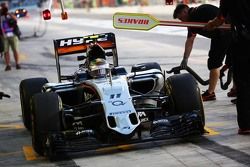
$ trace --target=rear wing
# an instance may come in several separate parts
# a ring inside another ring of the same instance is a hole
[[[106,52],[106,50],[110,50],[112,51],[113,61],[113,66],[118,66],[118,58],[116,45],[115,34],[113,33],[103,33],[99,34],[96,34],[79,37],[66,38],[53,40],[55,53],[56,62],[58,77],[59,82],[61,82],[62,78],[60,65],[60,61],[59,60],[61,56],[71,55],[73,54],[82,53],[86,53],[88,45],[89,45],[94,41],[96,41]]]

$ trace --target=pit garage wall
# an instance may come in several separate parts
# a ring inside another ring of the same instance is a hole
[[[110,7],[114,6],[127,5],[146,5],[144,6],[149,5],[160,5],[165,3],[165,0],[93,0],[93,6],[99,7],[104,6],[112,6]]]
[[[69,4],[69,6],[72,6],[76,8],[83,8],[85,3],[89,1],[90,1],[91,7],[111,7],[125,5],[140,5],[144,6],[151,5],[165,5],[165,0],[63,0],[67,3],[65,4]],[[187,3],[185,4],[194,3],[198,3],[196,2],[202,3],[206,3],[206,2],[210,0],[207,0],[173,0],[174,3]],[[209,1],[218,1],[216,0],[211,0]],[[71,4],[73,5],[70,5]]]
[[[32,6],[37,6],[38,2],[42,1],[40,0],[0,0],[0,3],[4,2],[7,3],[10,9],[15,8],[21,7]]]
[[[73,7],[76,8],[83,8],[85,3],[89,1],[90,1],[92,7],[111,7],[125,5],[159,5],[163,5],[165,4],[165,0],[64,0],[65,6],[69,8]],[[58,6],[57,4],[56,6]]]

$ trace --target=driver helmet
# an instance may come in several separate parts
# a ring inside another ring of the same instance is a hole
[[[91,61],[90,60],[89,67],[89,73],[91,77],[96,78],[101,78],[106,77],[109,72],[110,68],[109,69],[109,64],[106,60],[101,58],[96,58],[98,59],[95,59]]]

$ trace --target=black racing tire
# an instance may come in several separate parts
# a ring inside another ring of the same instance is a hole
[[[202,119],[203,126],[205,126],[205,117],[203,103],[200,92],[200,90],[196,81],[192,75],[187,73],[182,73],[184,74],[177,74],[169,77],[166,81],[166,91],[170,98],[169,97],[170,111],[170,115],[175,115],[182,114],[188,112],[195,111],[193,110],[198,111],[198,113]]]
[[[46,147],[46,145],[45,145],[48,134],[53,133],[60,132],[61,128],[60,114],[59,107],[59,98],[57,94],[53,92],[48,92],[44,93],[39,93],[34,95],[32,99],[32,144],[35,151],[40,155],[44,155]]]
[[[20,98],[22,114],[22,117],[25,128],[30,131],[31,129],[31,99],[34,94],[39,93],[41,92],[42,86],[46,83],[48,83],[48,80],[45,78],[32,78],[28,79],[22,80],[19,86]]]

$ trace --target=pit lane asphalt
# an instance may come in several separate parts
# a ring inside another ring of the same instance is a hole
[[[30,77],[43,76],[48,76],[50,81],[55,81],[55,76],[50,73],[56,73],[54,65],[54,59],[51,61],[43,62],[44,58],[49,59],[53,53],[50,47],[40,47],[45,43],[49,43],[48,39],[40,38],[21,43],[21,57],[23,61],[23,69],[19,71],[13,70],[7,73],[0,69],[0,90],[10,94],[12,98],[0,100],[0,166],[36,166],[40,167],[61,166],[98,166],[102,167],[119,166],[141,166],[145,167],[149,166],[157,167],[155,166],[194,167],[192,166],[203,167],[235,167],[250,166],[250,136],[242,136],[237,134],[236,110],[234,105],[230,103],[231,98],[226,97],[227,91],[224,91],[219,88],[216,90],[217,100],[209,102],[204,102],[205,113],[206,117],[206,129],[210,132],[200,137],[194,137],[183,140],[168,141],[157,143],[148,143],[136,146],[130,145],[124,145],[104,150],[97,150],[87,154],[83,154],[56,162],[52,162],[35,154],[31,146],[31,140],[30,133],[23,127],[21,119],[21,113],[18,89],[18,85],[21,79]],[[134,40],[133,44],[130,44],[123,38],[116,40],[123,45],[133,45],[140,42]],[[171,61],[180,62],[173,52],[173,54]],[[208,76],[201,70],[197,70],[203,76]],[[58,31],[54,31],[59,36],[63,35]],[[147,46],[148,42],[144,40],[145,46],[141,44],[143,47]],[[1,59],[1,69],[5,68]],[[190,62],[194,63],[196,60],[190,58]],[[121,62],[124,62],[125,58],[121,56]],[[200,86],[203,91],[207,88],[203,86]],[[140,62],[139,58],[136,56],[136,62]],[[124,52],[120,46],[119,52]],[[35,58],[35,53],[41,56]],[[146,57],[147,53],[144,53],[144,60]],[[166,45],[164,49],[169,49]],[[50,37],[55,34],[49,34]],[[202,65],[198,62],[198,66]],[[132,62],[126,65],[132,64]]]
[[[70,158],[55,162],[51,162],[48,160],[35,154],[31,146],[31,141],[29,132],[24,128],[20,120],[9,122],[1,122],[0,127],[1,136],[0,137],[0,165],[3,166],[65,166],[87,166],[85,161],[89,162],[92,160],[91,164],[97,166],[116,166],[115,161],[111,159],[116,158],[122,161],[127,161],[131,164],[131,157],[137,157],[139,153],[146,157],[151,155],[153,159],[149,160],[146,159],[137,166],[159,166],[171,164],[173,166],[201,166],[205,167],[216,166],[233,166],[238,167],[250,165],[250,136],[243,136],[237,135],[237,129],[235,107],[228,102],[229,99],[225,97],[225,92],[217,93],[217,100],[213,102],[205,102],[204,104],[206,116],[206,129],[210,132],[200,137],[192,137],[179,140],[167,140],[163,142],[156,142],[137,145],[125,145],[109,148],[96,150],[88,153],[81,153]],[[155,161],[155,153],[160,158],[162,158],[161,162]],[[169,161],[165,162],[164,158],[168,157]],[[101,165],[104,160],[105,164]],[[111,153],[116,153],[116,155]]]

